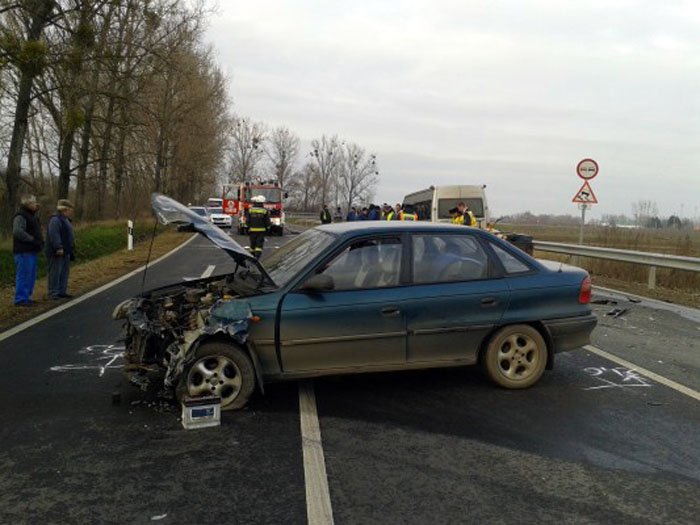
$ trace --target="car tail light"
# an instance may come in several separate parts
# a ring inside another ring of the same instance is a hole
[[[579,297],[579,304],[587,304],[591,301],[592,286],[591,279],[589,275],[585,275],[587,276],[582,280],[580,288]]]

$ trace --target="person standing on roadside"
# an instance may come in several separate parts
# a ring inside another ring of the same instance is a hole
[[[323,206],[319,216],[322,224],[329,224],[332,222],[332,218],[329,210],[327,204],[323,204]]]
[[[22,196],[20,207],[13,218],[13,255],[16,269],[14,305],[22,307],[31,306],[35,304],[32,298],[33,291],[36,280],[38,255],[43,247],[43,238],[40,224],[36,214],[39,207],[35,195]]]
[[[70,264],[74,259],[74,234],[71,219],[73,215],[73,206],[69,200],[61,199],[57,202],[56,213],[52,215],[48,223],[46,251],[48,266],[48,292],[49,298],[55,300],[73,297],[66,292],[70,270]]]
[[[467,205],[463,202],[458,202],[458,208],[459,212],[463,217],[463,225],[476,227],[478,224],[476,219],[474,215]]]
[[[337,223],[343,221],[343,217],[341,208],[337,206],[336,210],[333,215],[333,222]]]

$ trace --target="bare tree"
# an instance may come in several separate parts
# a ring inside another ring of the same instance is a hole
[[[326,203],[334,183],[337,179],[339,166],[342,164],[342,146],[336,134],[329,138],[325,134],[319,139],[314,139],[311,143],[312,148],[310,155],[315,159],[317,166],[321,189],[321,204]]]
[[[265,154],[263,142],[266,138],[266,130],[264,124],[252,121],[248,118],[234,117],[230,132],[230,139],[231,145],[229,182],[243,182],[250,181],[256,174],[256,169]]]
[[[18,90],[15,103],[15,113],[12,134],[4,177],[6,186],[4,212],[0,226],[2,231],[9,232],[15,207],[17,203],[18,192],[21,179],[21,165],[28,124],[28,118],[35,77],[41,74],[44,67],[47,50],[46,43],[41,39],[45,28],[50,22],[57,3],[53,0],[25,0],[8,9],[19,10],[18,17],[21,21],[21,35],[14,33],[3,35],[2,41],[8,45],[3,45],[1,50],[4,59],[8,60],[18,71]],[[4,27],[2,33],[7,32]]]
[[[267,141],[266,153],[275,173],[278,184],[283,188],[287,188],[288,179],[293,173],[294,166],[298,155],[300,142],[299,138],[286,127],[278,127],[271,132]]]
[[[344,146],[342,163],[339,170],[339,189],[341,192],[341,197],[349,209],[358,198],[363,199],[368,199],[377,183],[379,174],[376,158],[376,154],[367,154],[365,150],[357,144],[351,143]]]
[[[645,227],[651,218],[658,216],[658,208],[656,202],[649,200],[640,200],[632,204],[632,212],[637,226]]]

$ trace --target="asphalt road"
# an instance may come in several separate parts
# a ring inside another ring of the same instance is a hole
[[[493,387],[475,368],[325,378],[314,382],[331,504],[335,523],[462,523],[466,522],[697,523],[700,492],[700,402],[588,351],[582,350],[558,355],[555,366],[534,389],[510,392]],[[162,523],[303,523],[307,521],[304,463],[300,430],[297,383],[268,384],[265,396],[256,395],[246,411],[224,414],[221,427],[185,432],[178,421],[179,409],[124,382],[119,368],[120,326],[109,318],[114,304],[141,291],[140,274],[1,342],[0,426],[0,523],[150,523],[155,516]],[[633,303],[624,298],[597,294],[595,299],[618,301],[594,306],[601,322],[594,335],[593,345],[697,391],[700,387],[700,312],[660,309],[658,304]],[[148,272],[147,288],[201,275],[212,264],[216,275],[231,268],[226,255],[199,237]],[[269,238],[265,249],[272,250],[286,239]],[[618,317],[604,315],[614,308],[630,309]],[[112,404],[112,393],[121,392],[121,404]]]

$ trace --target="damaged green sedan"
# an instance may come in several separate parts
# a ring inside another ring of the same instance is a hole
[[[532,387],[554,363],[554,354],[587,345],[597,321],[588,304],[592,287],[588,274],[580,268],[536,260],[504,241],[476,228],[423,222],[369,221],[325,225],[310,229],[259,261],[227,235],[173,199],[155,193],[151,205],[162,224],[179,224],[181,229],[199,232],[232,257],[236,268],[229,274],[183,282],[150,291],[117,306],[112,317],[125,323],[127,373],[133,383],[143,385],[152,370],[164,370],[164,385],[178,397],[219,395],[223,410],[243,408],[257,386],[262,392],[266,381],[362,372],[416,369],[480,364],[490,379],[502,387],[514,389]]]

